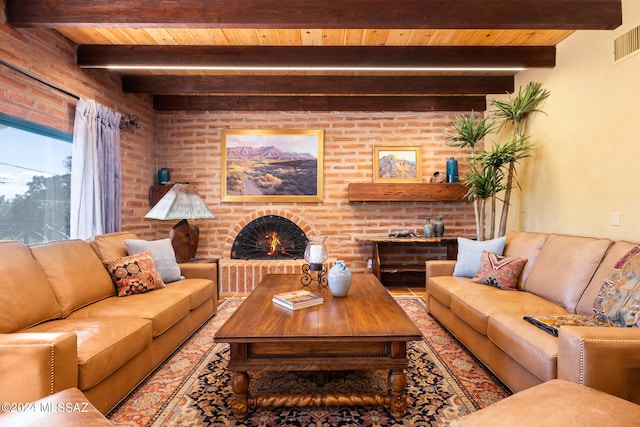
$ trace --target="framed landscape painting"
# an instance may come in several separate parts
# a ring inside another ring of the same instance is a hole
[[[410,183],[421,182],[422,178],[421,158],[419,146],[374,146],[373,161],[374,182],[381,182]]]
[[[222,131],[221,196],[223,202],[319,202],[323,200],[323,143],[324,135],[322,130],[245,130],[228,129]]]

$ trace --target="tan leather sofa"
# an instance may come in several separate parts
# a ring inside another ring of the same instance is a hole
[[[113,407],[214,313],[217,302],[217,273],[215,264],[180,264],[181,272],[185,279],[170,283],[164,288],[137,295],[118,297],[113,283],[103,264],[103,260],[109,260],[128,255],[124,239],[137,239],[132,233],[115,233],[96,237],[89,242],[78,240],[59,241],[30,246],[14,241],[0,241],[0,358],[0,402],[29,402],[68,388],[78,388],[98,410],[105,413]]]
[[[510,291],[472,282],[469,278],[451,276],[456,261],[427,261],[426,296],[430,313],[455,336],[502,381],[515,392],[526,389],[554,378],[563,379],[609,393],[640,404],[640,328],[562,326],[555,337],[526,322],[522,316],[580,314],[593,315],[593,302],[605,278],[617,261],[636,244],[624,241],[614,242],[607,239],[527,232],[512,232],[507,234],[504,255],[528,259],[518,280],[518,291]]]

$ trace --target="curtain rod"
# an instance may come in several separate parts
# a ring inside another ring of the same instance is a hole
[[[45,85],[55,90],[75,99],[79,101],[80,97],[66,90],[56,86],[38,77],[24,71],[0,59],[1,64],[25,76]]]

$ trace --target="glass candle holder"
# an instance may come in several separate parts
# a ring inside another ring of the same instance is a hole
[[[322,266],[328,258],[328,253],[326,247],[324,243],[327,237],[324,236],[316,236],[308,238],[310,239],[305,249],[304,256],[305,261],[309,264],[312,271],[317,271],[322,270]]]
[[[327,286],[326,276],[327,270],[325,263],[328,258],[328,252],[324,243],[327,238],[324,236],[313,236],[315,237],[310,237],[304,252],[304,258],[306,262],[302,267],[303,275],[301,279],[302,286],[309,286],[313,281],[317,281],[320,286]]]

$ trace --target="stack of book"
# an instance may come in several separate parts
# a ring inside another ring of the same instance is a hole
[[[291,310],[295,310],[316,305],[322,304],[324,301],[323,297],[306,290],[295,291],[287,292],[274,295],[272,299],[273,303],[277,305]]]

